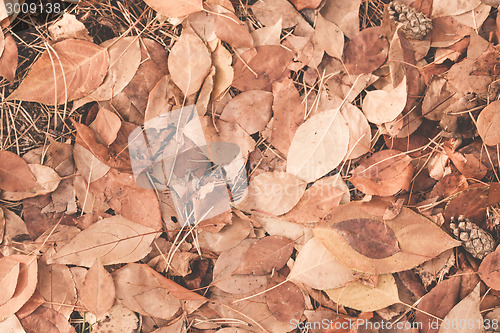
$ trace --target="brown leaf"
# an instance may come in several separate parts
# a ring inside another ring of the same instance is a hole
[[[16,312],[28,301],[35,291],[37,283],[37,262],[35,257],[23,255],[14,255],[6,257],[20,263],[20,269],[15,290],[11,298],[7,302],[0,306],[0,319],[3,320]]]
[[[250,134],[262,131],[270,120],[272,112],[271,107],[273,100],[273,95],[272,93],[260,90],[249,90],[238,95],[227,103],[222,112],[220,119],[233,123],[239,124],[244,130]]]
[[[276,215],[284,214],[293,208],[301,198],[306,188],[306,182],[302,181],[292,174],[283,172],[269,172],[262,173],[252,178],[249,184],[247,197],[236,207],[242,210],[248,212],[254,211]]]
[[[500,247],[496,247],[498,248],[492,253],[491,253],[484,258],[479,268],[478,272],[481,278],[486,285],[491,288],[496,290],[500,290]]]
[[[145,2],[152,8],[156,11],[166,16],[171,17],[180,17],[185,16],[198,11],[202,11],[203,9],[201,0],[183,0],[179,1],[175,0],[146,0]]]
[[[446,141],[443,146],[446,153],[457,169],[465,176],[469,178],[473,178],[482,179],[486,174],[488,170],[487,168],[478,158],[471,154],[463,154],[459,152],[454,150],[450,141]]]
[[[290,51],[280,46],[272,45],[263,45],[247,51],[238,57],[234,65],[234,78],[232,86],[242,91],[253,90],[270,90],[272,84],[286,73],[287,66],[291,62],[293,55]]]
[[[344,61],[349,74],[354,75],[372,72],[381,66],[386,60],[389,48],[389,44],[381,27],[372,27],[363,30],[351,39],[344,50]]]
[[[47,261],[50,264],[56,263],[65,264],[70,264],[88,267],[92,266],[96,258],[100,258],[104,266],[119,263],[126,263],[140,260],[150,252],[151,248],[150,246],[156,235],[153,229],[132,222],[119,215],[116,215],[99,221],[79,233],[69,242],[58,250],[56,254]]]
[[[305,309],[304,297],[300,289],[294,284],[290,282],[286,282],[275,288],[277,284],[282,283],[285,279],[279,274],[277,274],[269,280],[267,287],[269,289],[265,294],[265,299],[270,311],[279,321],[287,323],[294,321],[298,321],[302,315]]]
[[[15,291],[20,271],[20,265],[19,261],[12,259],[8,257],[0,258],[0,288],[3,292],[0,296],[0,305],[4,304],[11,299]]]
[[[348,180],[358,189],[365,194],[387,196],[395,194],[401,190],[409,190],[410,182],[414,172],[414,167],[410,164],[411,158],[405,154],[395,150],[382,150],[374,154],[369,158],[361,163],[357,168],[352,171],[353,176]]]
[[[75,284],[71,273],[68,267],[65,265],[56,264],[48,265],[42,260],[40,260],[38,266],[38,284],[37,289],[48,304],[47,307],[56,311],[68,319],[73,311],[74,306],[76,303],[77,297]]]
[[[373,274],[385,274],[410,269],[438,255],[446,250],[460,245],[462,243],[453,239],[432,222],[423,216],[416,213],[407,208],[402,208],[401,212],[394,219],[385,221],[386,226],[391,228],[399,244],[400,251],[388,257],[379,259],[373,259],[366,256],[353,249],[345,237],[335,230],[335,224],[346,220],[361,219],[373,219],[380,220],[386,209],[382,209],[379,214],[372,204],[365,204],[357,202],[353,202],[335,208],[326,216],[325,221],[320,223],[314,230],[314,234],[342,264],[357,271]]]
[[[50,105],[57,105],[80,98],[85,96],[97,88],[103,81],[108,69],[109,57],[107,50],[97,45],[87,41],[72,39],[67,39],[53,45],[49,50],[45,51],[42,55],[33,65],[28,75],[19,86],[8,98],[10,100],[17,100],[32,101]],[[57,56],[58,61],[56,65],[52,60]]]
[[[77,19],[76,16],[65,12],[62,18],[52,24],[48,27],[48,31],[53,41],[58,41],[69,38],[86,40],[92,42],[93,40],[84,24]]]
[[[389,226],[382,222],[377,220],[360,218],[361,219],[353,219],[340,222],[332,226],[334,230],[338,231],[356,251],[372,259],[381,259],[389,257],[401,251],[396,237],[394,232]]]
[[[236,15],[223,7],[219,5],[212,5],[213,11],[217,13],[215,20],[215,33],[219,39],[230,44],[234,48],[253,48],[253,39],[248,29],[244,23],[240,21]]]
[[[480,136],[485,144],[492,146],[496,145],[500,143],[500,118],[499,114],[500,108],[500,101],[494,101],[482,110],[477,120],[476,126]]]
[[[291,256],[293,249],[293,241],[284,237],[274,236],[268,236],[261,239],[251,246],[245,253],[240,264],[233,274],[240,274],[265,275],[282,268]]]
[[[115,298],[115,288],[112,276],[103,266],[99,259],[97,259],[87,272],[80,295],[80,300],[85,307],[99,318],[103,316],[113,306]]]
[[[0,76],[2,76],[10,82],[14,82],[15,76],[16,71],[18,66],[18,50],[17,45],[14,39],[10,33],[6,33],[4,39],[4,45],[3,52],[0,56]]]
[[[28,166],[31,172],[35,177],[38,184],[36,188],[29,191],[20,191],[16,192],[4,191],[1,195],[2,198],[6,200],[18,201],[23,199],[47,194],[55,191],[60,183],[61,177],[51,168],[47,166],[39,164],[29,164]]]
[[[319,13],[316,20],[316,24],[314,38],[319,45],[329,56],[341,59],[342,57],[344,46],[344,35],[337,25],[327,20]]]
[[[181,90],[186,96],[190,95],[198,91],[201,87],[205,78],[209,72],[211,67],[211,58],[207,48],[203,42],[192,30],[184,29],[180,37],[172,48],[168,57],[168,67],[172,80]]]
[[[75,141],[85,148],[91,151],[94,156],[107,165],[120,171],[131,171],[130,159],[126,150],[118,155],[114,153],[112,147],[109,149],[97,141],[95,134],[90,128],[82,124],[72,120],[72,124],[76,129],[76,134]],[[122,130],[126,124],[122,123]]]
[[[9,151],[0,151],[0,187],[2,190],[13,191],[29,191],[39,186],[27,163],[19,156]]]
[[[116,138],[121,126],[121,121],[119,117],[114,113],[105,108],[101,108],[98,113],[94,122],[95,131],[106,145],[111,145]]]
[[[133,177],[128,174],[119,172],[112,168],[105,176],[91,183],[90,188],[94,195],[105,202],[117,213],[129,220],[155,230],[159,230],[162,226],[161,213],[156,195],[154,190],[140,187],[136,184]]]
[[[29,332],[59,333],[76,333],[75,328],[69,323],[67,319],[56,311],[46,307],[42,306],[37,309],[29,316],[22,319],[21,322],[24,328]]]
[[[293,80],[289,79],[286,79],[282,81],[273,83],[272,87],[274,100],[272,107],[274,114],[270,143],[284,154],[287,154],[294,135],[299,126],[302,124],[306,110],[305,104],[303,104],[299,93],[294,85]]]
[[[325,3],[320,12],[324,18],[336,24],[344,33],[351,40],[358,33],[359,29],[359,8],[362,1],[360,0],[353,0],[351,1],[329,1]]]
[[[202,305],[206,300],[204,297],[188,290],[160,274],[145,264],[131,263],[112,273],[116,290],[116,298],[124,305],[128,308],[143,315],[156,317],[171,320],[181,306],[190,306],[196,308]]]
[[[291,0],[292,4],[294,5],[296,9],[300,11],[300,10],[308,8],[309,9],[314,9],[318,7],[321,2],[320,0]]]
[[[480,296],[480,285],[478,282],[473,291],[456,305],[451,310],[446,316],[441,324],[440,333],[481,333],[485,331],[482,323],[483,318],[480,312],[480,303],[482,299]],[[462,322],[469,323],[465,326],[455,325],[452,323],[457,323]],[[470,323],[475,323],[471,327]]]

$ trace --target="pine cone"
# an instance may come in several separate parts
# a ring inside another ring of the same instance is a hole
[[[396,22],[401,24],[401,30],[405,33],[408,38],[420,40],[424,38],[431,31],[432,27],[432,20],[422,13],[418,12],[413,8],[400,3],[396,1],[394,1],[388,4],[388,11],[390,18]]]
[[[491,235],[461,215],[458,218],[452,217],[450,224],[450,228],[455,236],[461,241],[463,242],[463,246],[467,252],[469,252],[474,257],[478,259],[483,259],[487,255],[495,250],[496,243],[494,239]]]

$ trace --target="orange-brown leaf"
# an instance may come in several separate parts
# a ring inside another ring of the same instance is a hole
[[[372,27],[363,30],[355,36],[347,45],[344,52],[345,63],[348,73],[354,75],[372,72],[381,66],[386,60],[388,54],[389,44],[385,36],[381,27]]]
[[[0,189],[15,192],[22,192],[32,190],[39,186],[27,163],[19,156],[9,151],[0,151]]]
[[[0,76],[2,76],[12,83],[14,81],[15,77],[16,70],[18,66],[18,50],[17,45],[13,38],[11,34],[7,33],[5,35],[3,52],[0,57]]]
[[[67,39],[53,45],[49,50],[45,51],[32,67],[28,75],[20,85],[7,99],[12,100],[32,101],[50,105],[57,105],[85,96],[97,88],[103,81],[108,69],[109,57],[107,50],[88,41],[71,39]]]
[[[92,313],[96,315],[98,318],[101,317],[113,306],[115,298],[115,289],[113,279],[110,273],[105,269],[100,260],[96,260],[94,264],[90,268],[86,274],[80,296],[80,300],[85,307]]]

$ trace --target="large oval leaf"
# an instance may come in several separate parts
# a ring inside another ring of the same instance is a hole
[[[27,163],[19,156],[9,151],[0,151],[0,189],[8,191],[27,191],[32,190],[39,186]]]
[[[54,263],[80,265],[79,266],[91,267],[96,258],[100,258],[103,265],[133,262],[141,259],[149,253],[151,249],[150,245],[156,236],[155,230],[132,222],[117,214],[117,216],[109,217],[95,223],[88,228],[77,234],[70,242],[65,245],[52,257],[47,261],[50,265]]]
[[[382,219],[382,216],[375,215],[373,205],[354,202],[333,209],[327,216],[314,230],[314,234],[323,243],[339,262],[354,270],[371,274],[386,274],[410,269],[426,261],[435,257],[446,250],[461,245],[461,242],[454,240],[431,221],[407,208],[402,208],[401,212],[393,219],[384,221],[387,226],[392,229],[398,241],[400,250],[391,256],[379,259],[370,258],[362,254],[352,247],[346,238],[336,230],[335,225],[343,221],[354,219]]]
[[[308,182],[316,180],[337,167],[346,155],[349,143],[349,128],[344,118],[340,113],[338,109],[330,109],[322,112],[313,116],[301,125],[297,130],[293,139],[288,153],[287,172],[295,175],[299,178]]]
[[[83,40],[67,39],[55,44],[42,54],[32,67],[27,77],[20,85],[7,99],[16,100],[32,101],[50,105],[57,105],[83,97],[96,89],[103,81],[108,69],[109,57],[107,50],[93,43]]]

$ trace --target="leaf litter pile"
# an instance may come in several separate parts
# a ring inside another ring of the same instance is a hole
[[[422,0],[393,2],[349,0],[263,0],[251,2],[212,0],[79,1],[57,15],[9,13],[14,0],[0,0],[0,140],[0,332],[496,332],[500,331],[500,197],[500,83],[500,19],[497,0]]]

